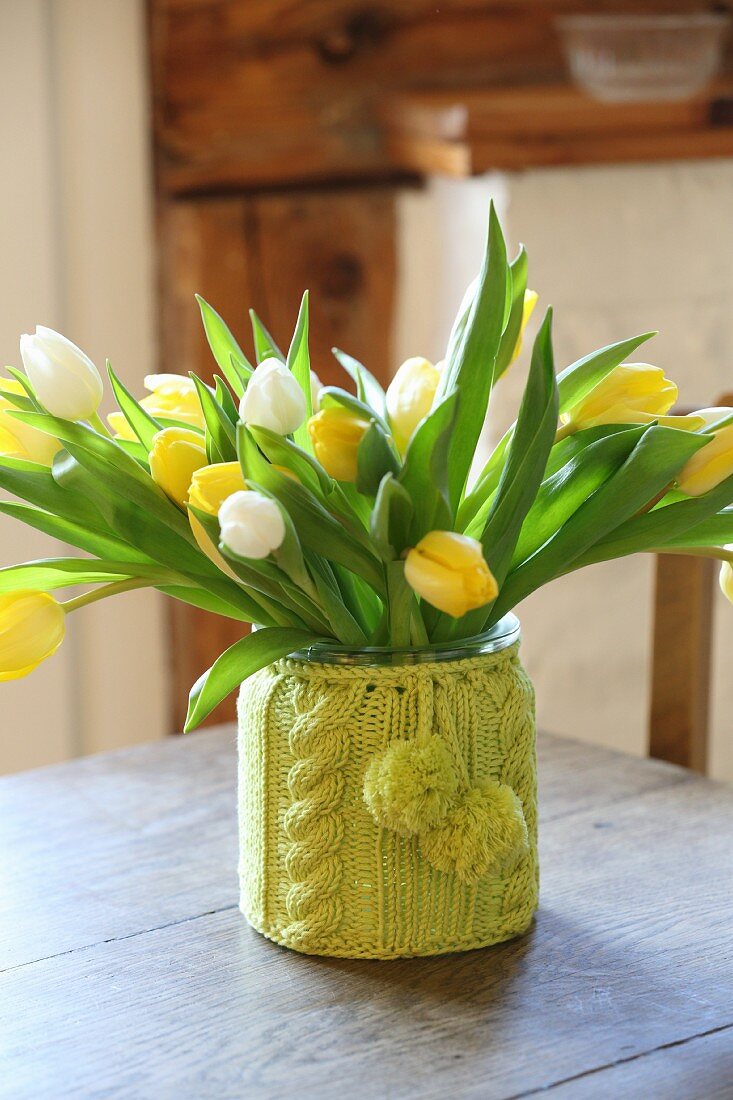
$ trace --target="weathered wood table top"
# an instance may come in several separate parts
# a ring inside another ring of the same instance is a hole
[[[250,930],[237,910],[234,730],[223,728],[0,780],[1,895],[0,1094],[12,1097],[256,1098],[517,1098],[543,1094],[558,1100],[629,1097],[676,1099],[733,1097],[733,791],[677,769],[546,736],[540,743],[542,907],[530,934],[494,949],[432,959],[379,962],[312,959],[275,946]]]

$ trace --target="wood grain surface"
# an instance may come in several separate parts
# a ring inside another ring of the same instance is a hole
[[[235,754],[232,727],[0,780],[0,844],[5,858],[2,914],[2,1095],[12,1097],[245,1097],[360,1098],[529,1097],[545,1091],[561,1100],[625,1096],[681,1100],[730,1097],[733,1084],[733,982],[732,977],[733,791],[665,763],[635,759],[547,736],[540,743],[542,898],[536,924],[526,937],[496,948],[441,958],[386,963],[308,958],[274,946],[249,929],[236,908]]]
[[[505,87],[459,88],[397,93],[383,100],[381,108],[385,129],[385,142],[393,164],[406,172],[439,173],[463,177],[498,169],[510,170],[559,165],[616,163],[655,160],[725,157],[733,155],[733,90],[729,81],[681,103],[598,103],[578,89],[564,84]]]
[[[555,22],[558,13],[583,10],[682,11],[701,7],[699,0],[445,0],[401,0],[396,4],[379,0],[151,0],[150,46],[155,107],[155,134],[161,185],[170,194],[211,193],[216,190],[392,177],[403,167],[422,172],[431,166],[396,158],[381,126],[380,107],[404,93],[449,89],[458,95],[470,88],[545,85],[552,96],[553,85],[568,79]],[[475,158],[475,169],[577,162],[579,142],[571,140],[537,143],[524,141],[527,113],[514,113],[511,140],[495,150],[499,158],[485,163],[486,146]],[[602,135],[602,123],[591,160],[648,159],[673,156],[690,157],[711,155],[712,142],[679,130],[656,141],[653,129],[632,147]],[[585,113],[604,116],[604,110],[591,103]]]

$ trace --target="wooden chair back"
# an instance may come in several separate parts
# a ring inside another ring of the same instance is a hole
[[[717,560],[661,553],[656,560],[652,668],[649,731],[649,756],[681,765],[703,774],[707,773],[709,752],[709,710],[711,683],[711,657],[715,584],[719,566]],[[716,405],[733,407],[733,392],[720,397]]]

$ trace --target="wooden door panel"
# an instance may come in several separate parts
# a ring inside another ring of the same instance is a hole
[[[392,324],[395,292],[394,193],[390,188],[356,188],[176,201],[163,205],[160,224],[163,332],[161,369],[182,373],[194,370],[208,380],[216,368],[204,336],[194,293],[199,292],[221,313],[246,351],[251,347],[247,309],[255,308],[282,347],[287,348],[304,288],[311,290],[311,354],[313,366],[324,382],[345,381],[329,350],[339,345],[364,361],[377,376],[387,379],[392,365]],[[172,705],[175,728],[182,727],[189,687],[220,653],[242,635],[242,625],[174,602],[171,613]],[[211,714],[210,723],[233,717],[234,701],[232,697]]]

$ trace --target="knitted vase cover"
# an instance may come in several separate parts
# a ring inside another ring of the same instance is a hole
[[[514,645],[500,652],[452,661],[385,667],[347,667],[290,659],[280,660],[247,679],[239,695],[239,794],[241,910],[253,928],[276,942],[305,953],[346,957],[385,958],[437,954],[476,948],[503,941],[528,929],[538,895],[534,693]]]

